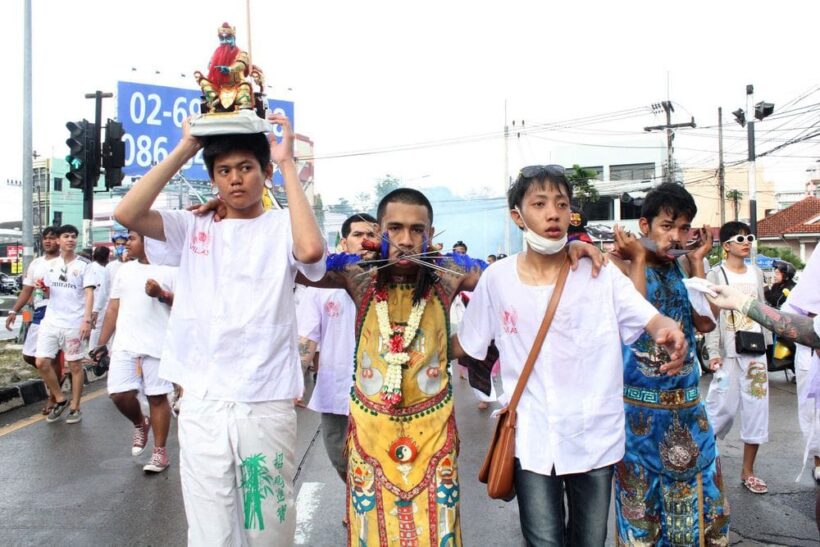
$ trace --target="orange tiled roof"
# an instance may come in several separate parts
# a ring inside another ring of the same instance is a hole
[[[802,200],[774,214],[760,220],[757,224],[757,236],[761,238],[778,238],[785,234],[798,233],[820,233],[820,223],[808,224],[805,223],[820,215],[820,198],[808,196]]]

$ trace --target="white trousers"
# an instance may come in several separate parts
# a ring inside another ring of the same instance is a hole
[[[247,546],[252,545],[293,546],[296,518],[293,497],[293,480],[295,471],[294,454],[296,442],[296,415],[291,400],[254,403],[242,403],[202,400],[188,393],[182,398],[178,424],[181,482],[188,527],[188,546]]]
[[[797,384],[798,416],[800,428],[805,442],[808,443],[806,451],[809,457],[820,456],[820,418],[815,411],[815,399],[806,397],[806,392],[810,386],[812,375],[811,367],[812,363],[811,349],[801,345],[796,345],[795,369]],[[814,462],[809,462],[812,466]]]
[[[731,429],[736,415],[739,409],[741,425],[739,438],[746,444],[762,444],[768,442],[769,404],[769,391],[767,367],[765,355],[740,355],[736,357],[724,357],[722,366],[729,376],[724,389],[714,377],[711,381],[706,400],[706,408],[708,417],[718,438],[723,439]]]

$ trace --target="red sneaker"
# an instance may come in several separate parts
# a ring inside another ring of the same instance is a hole
[[[145,417],[143,423],[139,426],[135,427],[133,435],[132,456],[137,456],[143,453],[147,444],[148,436],[150,428],[149,418]]]

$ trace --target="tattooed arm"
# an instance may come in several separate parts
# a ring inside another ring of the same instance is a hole
[[[718,308],[737,310],[776,334],[780,337],[809,347],[820,348],[820,338],[814,329],[814,320],[810,317],[789,313],[773,308],[743,294],[735,288],[730,286],[714,286],[713,288],[718,296],[708,298]]]
[[[316,342],[305,337],[300,337],[298,347],[299,355],[303,370],[309,369],[313,364],[317,346]]]
[[[786,339],[812,348],[820,348],[820,338],[814,328],[814,318],[807,316],[784,312],[753,299],[749,299],[748,310],[744,311],[745,305],[740,311],[755,321],[773,332],[780,338]]]
[[[369,267],[362,267],[360,263],[352,260],[347,263],[340,261],[333,263],[336,257],[353,256],[340,254],[328,256],[328,268],[324,278],[314,282],[309,280],[299,272],[295,282],[309,287],[345,289],[358,307],[375,274],[375,270]]]

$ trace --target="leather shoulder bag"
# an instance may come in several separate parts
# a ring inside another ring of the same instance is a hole
[[[557,308],[569,272],[569,261],[567,258],[562,266],[542,322],[508,405],[499,411],[495,430],[478,477],[480,482],[487,484],[488,495],[492,498],[509,501],[515,498],[514,475],[516,408],[538,356]]]

